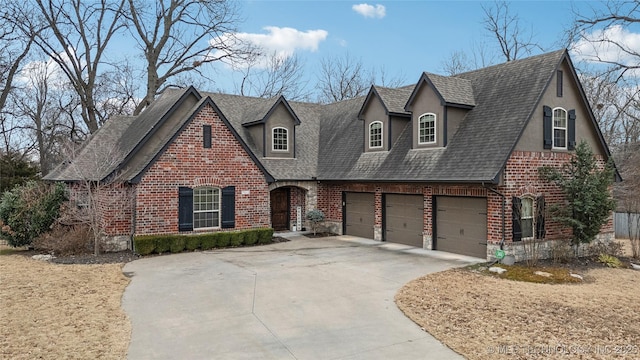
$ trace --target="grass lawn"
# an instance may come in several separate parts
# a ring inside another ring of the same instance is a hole
[[[131,331],[129,320],[121,308],[121,299],[123,292],[129,281],[121,272],[122,264],[88,265],[63,265],[33,260],[25,256],[12,254],[5,249],[0,254],[0,359],[125,359]]]

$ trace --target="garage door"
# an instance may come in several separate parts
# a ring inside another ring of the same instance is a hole
[[[486,258],[487,226],[487,203],[485,198],[453,197],[436,197],[436,238],[435,249],[455,253],[482,258]]]
[[[399,243],[423,248],[423,225],[424,201],[422,195],[411,195],[385,194],[385,205],[384,209],[385,227],[385,240],[389,242]]]
[[[373,193],[355,193],[347,192],[345,195],[345,208],[344,210],[345,234],[373,239],[374,235],[375,203],[375,198]]]

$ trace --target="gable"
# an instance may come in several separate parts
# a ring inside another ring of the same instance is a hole
[[[264,135],[265,141],[264,145],[264,157],[280,157],[291,158],[295,157],[295,128],[299,121],[294,115],[290,107],[284,102],[278,102],[275,105],[267,115],[264,120]],[[276,150],[273,140],[274,129],[279,129],[286,130],[286,150]]]
[[[360,113],[360,117],[363,122],[363,127],[362,136],[364,136],[364,152],[373,151],[383,151],[389,149],[389,117],[387,113],[387,110],[382,100],[372,88],[371,92],[371,96],[365,104],[365,106]],[[382,147],[377,148],[375,147],[371,148],[370,133],[370,128],[373,122],[378,122],[382,123]]]
[[[434,88],[425,81],[423,86],[419,87],[414,94],[415,95],[410,106],[412,113],[412,149],[422,148],[441,147],[445,146],[444,137],[446,131],[444,122],[445,112],[445,107],[440,96]],[[431,114],[435,115],[436,129],[435,137],[436,141],[434,144],[426,145],[419,144],[418,138],[419,128],[419,118],[426,114]]]
[[[575,139],[577,144],[584,139],[596,154],[608,157],[608,151],[601,140],[598,128],[587,102],[584,98],[572,68],[566,56],[557,68],[562,72],[561,80],[556,72],[552,75],[548,84],[532,114],[531,118],[516,145],[515,150],[524,151],[544,151],[544,125],[543,121],[545,105],[551,109],[561,108],[567,111],[575,110]],[[560,97],[558,90],[559,84],[562,90]]]

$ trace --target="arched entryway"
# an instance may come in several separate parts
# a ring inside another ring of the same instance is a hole
[[[294,230],[302,230],[304,225],[306,189],[294,186],[285,186],[274,189],[270,192],[271,222],[275,231]]]

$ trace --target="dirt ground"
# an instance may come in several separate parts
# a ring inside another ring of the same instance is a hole
[[[640,359],[640,271],[628,269],[596,268],[582,271],[588,280],[580,284],[538,284],[501,279],[464,269],[457,269],[425,276],[407,284],[396,294],[396,303],[407,316],[447,346],[469,359],[526,359],[539,358],[572,359]]]
[[[129,281],[122,273],[122,264],[84,265],[63,265],[33,260],[22,255],[0,255],[0,359],[124,359],[130,339],[131,328],[128,318],[121,308],[121,299],[123,292]]]

